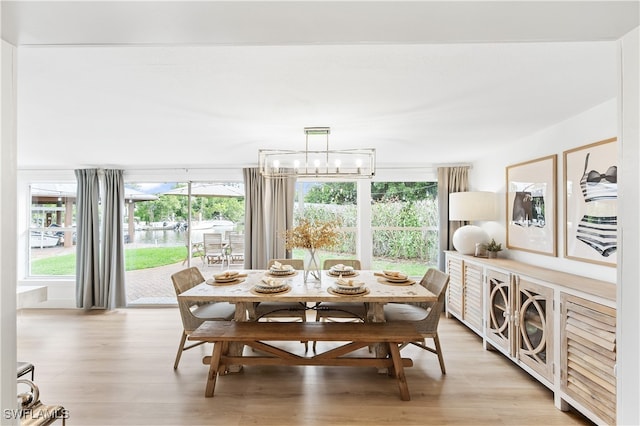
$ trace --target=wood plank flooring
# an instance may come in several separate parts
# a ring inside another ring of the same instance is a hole
[[[402,355],[414,358],[415,366],[405,370],[412,400],[405,403],[399,399],[395,380],[368,368],[248,366],[243,373],[219,377],[214,398],[204,398],[207,367],[200,362],[212,350],[209,344],[184,352],[178,371],[172,368],[182,327],[178,308],[140,308],[111,311],[51,310],[20,310],[17,317],[19,360],[31,362],[36,366],[35,381],[40,388],[43,404],[63,404],[69,411],[68,425],[380,425],[562,425],[591,424],[588,420],[574,412],[561,412],[554,407],[552,393],[499,353],[483,350],[480,339],[454,319],[441,319],[440,331],[447,371],[445,376],[441,375],[436,356],[414,347],[405,348]],[[303,345],[292,341],[287,347],[304,353]],[[330,343],[318,342],[319,349]]]

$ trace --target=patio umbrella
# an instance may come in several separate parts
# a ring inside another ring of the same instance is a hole
[[[200,183],[191,183],[191,196],[216,197],[245,197],[244,186],[242,185],[236,186],[232,186],[220,184]],[[163,195],[188,195],[188,186],[184,186],[160,193]]]

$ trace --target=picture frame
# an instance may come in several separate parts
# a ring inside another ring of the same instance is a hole
[[[519,250],[557,257],[557,154],[551,155],[512,165],[506,167],[506,208],[507,212],[506,221],[506,245],[508,249]]]
[[[617,195],[617,179],[618,149],[617,138],[613,137],[569,150],[563,152],[564,224],[564,258],[613,267],[617,266],[617,212],[618,208]]]

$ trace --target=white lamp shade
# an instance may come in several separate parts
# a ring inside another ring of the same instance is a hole
[[[459,192],[449,194],[449,219],[453,221],[472,221],[495,220],[497,217],[497,201],[496,194],[492,192],[479,191],[477,192]],[[485,244],[489,242],[489,237],[486,231],[477,226],[467,225],[456,230],[452,237],[452,242],[455,249],[462,254],[475,254],[476,244],[481,243]]]
[[[489,241],[489,235],[480,227],[472,225],[466,225],[456,230],[452,237],[452,242],[455,249],[460,253],[470,255],[475,254],[476,246],[477,243],[482,243],[487,244]]]
[[[456,221],[468,221],[495,220],[497,216],[497,201],[496,194],[492,192],[478,191],[476,192],[458,192],[449,194],[449,220]]]

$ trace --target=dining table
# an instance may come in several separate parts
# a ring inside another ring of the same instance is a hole
[[[391,282],[383,276],[382,271],[360,270],[348,277],[336,276],[328,270],[322,270],[320,280],[304,280],[304,271],[294,271],[289,275],[281,275],[273,276],[269,270],[242,270],[233,272],[230,276],[236,278],[217,282],[213,276],[220,276],[220,272],[204,274],[207,280],[178,295],[179,299],[200,303],[213,302],[227,302],[235,304],[235,321],[256,321],[255,316],[251,314],[257,304],[263,302],[299,302],[311,310],[322,306],[322,302],[361,302],[366,305],[366,322],[385,322],[383,306],[388,303],[427,302],[437,301],[437,296],[419,284],[419,280],[409,278],[404,282]],[[364,291],[354,294],[342,294],[335,291],[337,282],[340,278],[356,281],[363,285]],[[256,291],[256,286],[273,279],[286,282],[286,290],[272,293],[263,293]],[[382,345],[376,345],[375,352],[377,357],[386,357],[389,349]],[[243,345],[228,348],[231,353],[242,353]],[[235,372],[230,368],[229,372]]]

